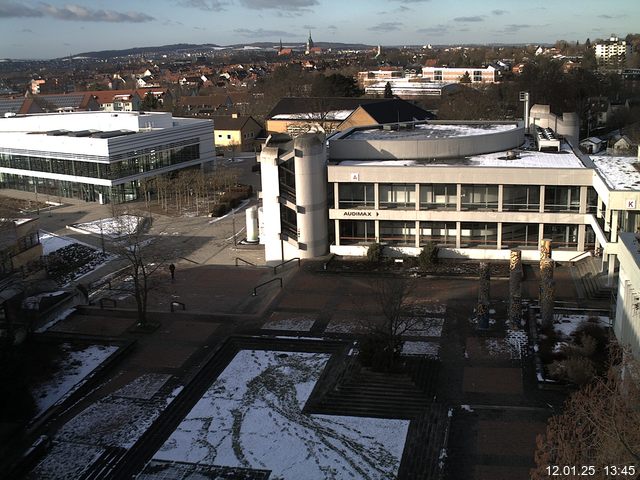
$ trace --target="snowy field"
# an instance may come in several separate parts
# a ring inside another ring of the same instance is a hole
[[[59,363],[57,372],[55,377],[33,388],[31,392],[36,403],[36,417],[44,412],[61,399],[77,390],[84,379],[112,354],[119,348],[115,346],[93,345],[77,350],[71,344],[63,344],[62,349],[64,357]]]
[[[368,479],[391,479],[397,474],[410,421],[304,414],[302,409],[330,356],[326,354],[310,353],[243,350],[239,352],[156,454],[153,459],[235,467],[266,469],[273,470],[270,478],[283,480]]]
[[[27,477],[31,479],[66,480],[81,478],[83,473],[110,447],[122,448],[126,449],[131,448],[182,389],[180,388],[168,393],[162,390],[171,376],[164,374],[145,374],[124,387],[90,406],[63,426],[54,439],[54,446]]]
[[[430,357],[436,359],[439,357],[439,351],[440,345],[434,342],[414,341],[405,341],[403,344],[401,354],[405,356],[425,356]]]
[[[88,246],[92,248],[91,246],[78,241],[70,237],[63,236],[57,235],[53,233],[42,230],[39,231],[39,236],[43,249],[43,255],[47,255],[55,251],[72,244],[77,243]]]
[[[112,239],[116,239],[136,232],[139,225],[143,220],[143,217],[125,214],[117,217],[106,218],[90,222],[74,224],[68,228],[83,233],[99,235],[103,234],[104,236]]]

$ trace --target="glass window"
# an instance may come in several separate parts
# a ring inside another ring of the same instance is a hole
[[[596,190],[592,187],[587,187],[587,213],[593,214],[597,213],[598,197]]]
[[[375,221],[344,220],[339,220],[340,238],[340,244],[343,245],[369,244],[376,242],[375,233]]]
[[[374,195],[374,186],[370,183],[339,183],[339,209],[345,209],[368,208],[375,208]]]
[[[552,248],[563,249],[569,249],[573,250],[577,249],[578,225],[554,224],[544,224],[544,237],[552,240]]]
[[[407,246],[415,246],[415,221],[380,221],[380,241],[390,245]]]
[[[435,209],[441,210],[448,209],[456,209],[457,185],[455,184],[424,184],[420,186],[420,210]]]
[[[379,187],[379,208],[392,208],[415,209],[415,184],[381,184]]]
[[[540,203],[540,186],[514,185],[504,185],[503,190],[503,211],[539,211]]]
[[[474,248],[497,248],[497,223],[464,222],[461,225],[461,247]]]
[[[281,230],[284,235],[297,241],[298,236],[297,229],[297,215],[295,211],[281,204]]]
[[[423,246],[430,241],[440,246],[456,246],[457,226],[456,222],[420,222],[420,245]]]
[[[537,248],[538,246],[539,230],[539,224],[512,223],[502,223],[502,247],[507,248],[530,247]]]
[[[498,206],[498,185],[462,185],[461,196],[461,205],[463,209],[473,210],[477,210],[481,209],[486,210],[497,210]]]
[[[434,80],[435,82],[439,82],[443,80],[443,74],[442,70],[435,70],[434,73]]]
[[[580,187],[576,186],[545,186],[545,211],[552,212],[558,212],[579,211],[580,201]]]

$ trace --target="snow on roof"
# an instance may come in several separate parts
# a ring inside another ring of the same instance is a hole
[[[278,114],[272,117],[272,120],[344,120],[355,110],[331,110],[333,111],[321,112],[288,113]]]
[[[424,124],[417,124],[409,129],[390,129],[386,130],[381,128],[357,129],[342,138],[353,140],[403,140],[409,137],[413,138],[418,137],[422,139],[431,139],[480,135],[484,135],[518,128],[517,123],[497,124],[441,124],[428,123]]]
[[[508,159],[505,151],[478,155],[468,157],[447,159],[387,160],[346,160],[339,163],[341,165],[374,166],[439,166],[462,167],[466,166],[485,167],[530,168],[585,168],[585,166],[572,151],[569,145],[563,142],[561,152],[545,151],[541,152],[531,148],[530,143],[526,143],[519,149],[514,150],[517,155],[516,159]]]
[[[597,170],[603,177],[609,187],[615,190],[640,190],[640,172],[635,168],[634,164],[638,163],[638,157],[595,156],[592,155],[591,158]]]

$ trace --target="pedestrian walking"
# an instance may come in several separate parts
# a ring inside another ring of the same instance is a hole
[[[171,276],[171,280],[174,281],[175,279],[175,268],[176,268],[174,264],[173,263],[169,265],[169,269]]]

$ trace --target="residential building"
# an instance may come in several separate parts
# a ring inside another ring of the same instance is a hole
[[[254,149],[257,140],[264,127],[252,117],[235,114],[220,116],[213,116],[214,130],[214,135],[216,144],[216,148],[236,148],[242,151],[249,151]]]
[[[362,115],[362,110],[352,119],[348,118],[361,106],[379,104],[380,108],[371,109],[370,113],[376,111],[376,115],[382,115],[383,105],[387,105],[388,115],[393,115],[393,121],[402,122],[433,118],[433,114],[400,99],[362,98],[351,97],[345,98],[328,97],[320,98],[287,97],[280,100],[266,117],[266,126],[267,134],[278,133],[285,133],[295,136],[311,131],[322,131],[329,134],[344,128],[342,124],[351,126],[371,124],[372,115]],[[360,118],[359,122],[355,118]],[[376,121],[372,123],[380,123]]]
[[[468,74],[471,83],[494,83],[498,81],[498,71],[494,66],[480,67],[463,67],[459,68],[445,67],[428,67],[424,66],[422,70],[422,77],[429,81],[443,83],[456,83],[460,82],[461,78]]]
[[[626,60],[631,56],[631,45],[624,40],[621,40],[613,33],[608,40],[595,44],[595,55],[598,66],[605,68],[611,68],[622,69],[626,64]]]
[[[32,191],[55,196],[77,198],[105,203],[110,201],[123,202],[139,198],[141,180],[191,167],[197,167],[215,159],[212,121],[188,118],[175,118],[169,113],[119,112],[78,112],[67,114],[50,114],[19,116],[0,119],[0,187]]]

